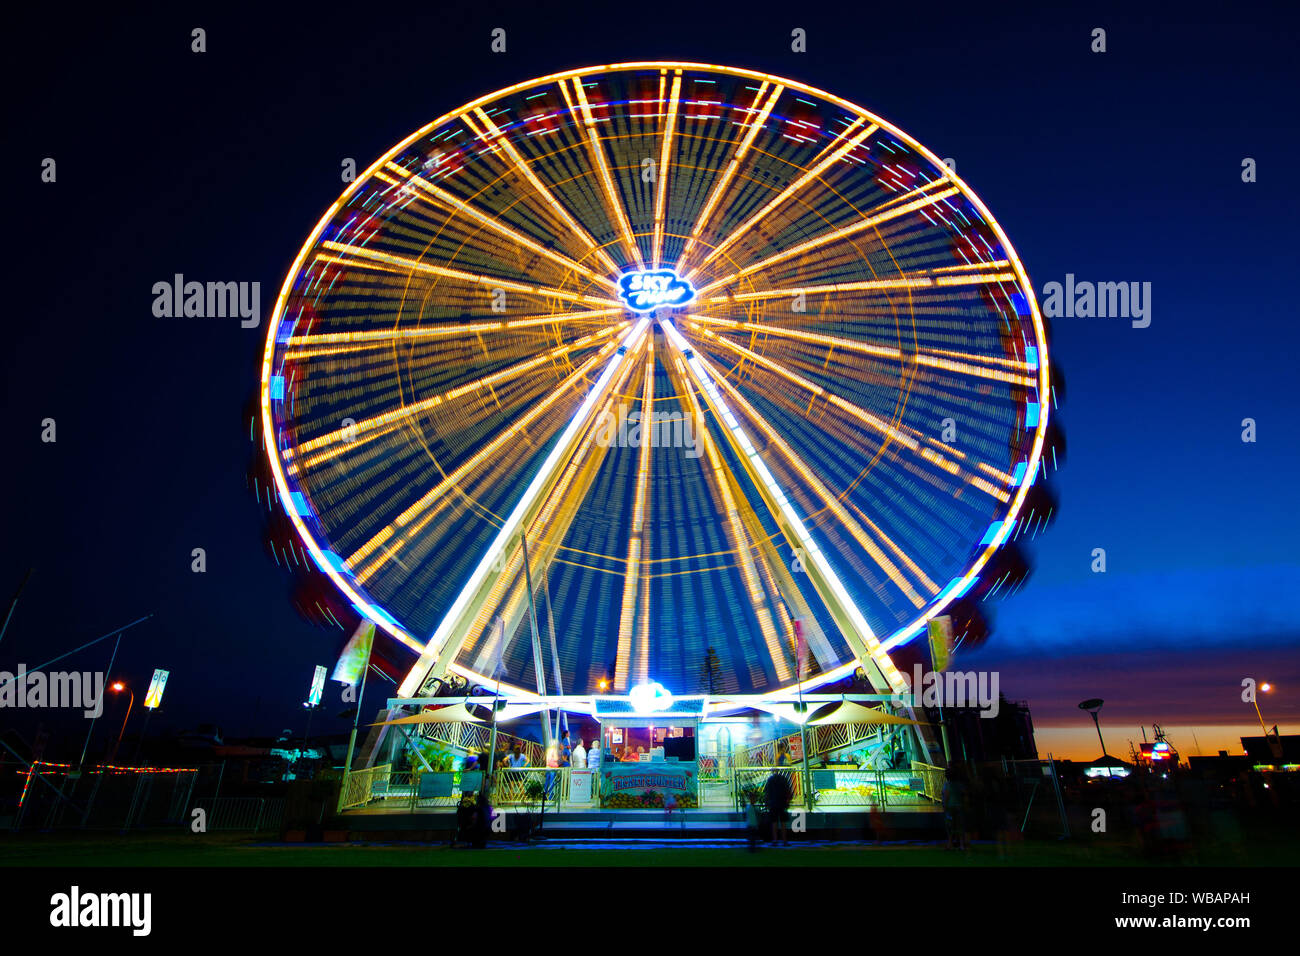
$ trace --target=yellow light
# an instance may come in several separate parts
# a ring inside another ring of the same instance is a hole
[[[607,199],[619,228],[621,236],[630,256],[639,269],[643,269],[645,264],[625,213],[606,160],[603,146],[595,126],[596,122],[587,99],[582,81],[575,78],[573,82],[575,92],[588,132],[588,141],[591,154],[595,159]],[[569,102],[567,87],[562,80],[559,87]]]
[[[674,76],[668,103],[667,116],[662,144],[659,168],[657,172],[658,184],[654,213],[654,228],[652,246],[653,268],[658,269],[661,263],[667,184],[671,145],[675,129],[681,80],[681,71],[677,70]]]
[[[684,247],[676,268],[680,275],[715,206],[722,196],[736,172],[742,159],[763,127],[785,87],[776,85],[766,103],[759,109],[759,105],[768,86],[768,81],[764,80],[758,89],[749,112],[758,112],[750,123],[728,166],[709,196]]]
[[[958,188],[949,186],[941,191],[927,195],[906,204],[897,206],[800,244],[746,267],[735,273],[710,283],[699,290],[701,296],[749,275],[767,268],[773,265],[881,224],[934,203],[959,192]]]
[[[859,116],[833,140],[828,154],[742,224],[731,231],[726,240],[716,246],[702,261],[699,266],[693,268],[682,277],[688,279],[734,244],[775,209],[794,196],[808,184],[819,177],[828,169],[880,128],[873,122],[851,138],[846,139],[848,134],[858,129],[866,121]]]

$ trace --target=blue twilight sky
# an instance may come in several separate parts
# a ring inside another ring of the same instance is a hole
[[[287,601],[287,581],[262,552],[258,514],[242,483],[251,448],[240,413],[255,389],[264,328],[153,318],[151,285],[178,273],[262,282],[264,313],[304,236],[339,191],[339,160],[356,156],[361,167],[428,119],[510,82],[589,63],[677,57],[767,70],[825,88],[878,112],[956,166],[1005,227],[1038,289],[1071,273],[1081,280],[1151,282],[1151,327],[1134,330],[1125,319],[1056,319],[1051,357],[1065,370],[1068,465],[1054,480],[1062,501],[1059,521],[1032,545],[1036,573],[1021,593],[996,608],[996,633],[969,665],[1000,668],[1007,695],[1030,700],[1040,726],[1078,725],[1081,696],[1106,696],[1108,712],[1135,723],[1229,723],[1243,716],[1233,688],[1254,670],[1280,683],[1271,717],[1294,731],[1300,688],[1294,597],[1300,592],[1296,301],[1298,197],[1291,171],[1300,148],[1295,119],[1297,15],[1294,6],[1245,3],[1147,14],[1125,5],[847,5],[839,9],[757,4],[666,7],[479,3],[358,19],[355,5],[278,10],[175,4],[50,21],[42,11],[17,14],[22,51],[9,61],[4,177],[16,198],[4,358],[6,482],[0,509],[0,592],[7,596],[31,565],[37,569],[0,648],[0,669],[43,660],[149,611],[156,616],[125,640],[115,671],[139,683],[158,665],[174,671],[160,728],[214,720],[236,734],[298,726],[312,667],[333,657],[338,639],[299,620]],[[488,53],[489,30],[508,29],[508,54]],[[189,30],[207,28],[209,53],[189,53]],[[59,183],[41,184],[39,162],[57,156]],[[189,573],[191,548],[207,548],[208,574]],[[45,416],[58,420],[57,445],[37,440]],[[807,29],[808,53],[790,53],[791,28]],[[1107,53],[1090,53],[1092,28],[1107,29]],[[1241,182],[1242,158],[1258,160],[1258,182]],[[1092,549],[1106,549],[1107,573],[1090,572]],[[1239,439],[1245,417],[1257,420],[1258,442]],[[109,652],[101,646],[78,666],[104,667]]]

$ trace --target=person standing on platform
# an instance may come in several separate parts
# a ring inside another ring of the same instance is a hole
[[[773,845],[786,845],[788,841],[787,816],[792,794],[790,784],[785,773],[779,770],[771,773],[764,786],[764,797],[771,820],[772,834]]]
[[[953,761],[945,772],[942,800],[948,836],[948,848],[964,851],[969,847],[966,826],[966,809],[969,792],[968,781],[964,766],[960,761]]]
[[[776,765],[780,767],[788,766],[792,765],[792,758],[790,752],[789,744],[786,739],[782,739],[777,743],[776,754]]]
[[[664,791],[665,827],[670,827],[675,811],[678,815],[682,830],[685,824],[684,815],[681,813],[676,795],[672,790]]]
[[[760,817],[755,794],[751,791],[747,797],[747,803],[745,814],[748,843],[750,851],[757,851],[758,847],[760,831]]]
[[[473,819],[473,832],[472,847],[476,849],[485,848],[491,828],[493,812],[487,793],[486,788],[481,788],[478,794],[475,806],[475,813]]]
[[[575,769],[587,769],[587,759],[588,753],[583,744],[583,740],[579,737],[572,752],[572,767]]]
[[[600,738],[598,737],[593,739],[591,750],[587,754],[587,764],[589,769],[594,770],[598,770],[601,763],[602,755]]]

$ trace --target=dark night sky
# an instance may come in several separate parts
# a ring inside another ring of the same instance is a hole
[[[566,6],[477,4],[342,9],[172,4],[147,13],[60,14],[48,5],[24,6],[10,29],[3,166],[18,207],[9,243],[0,591],[6,601],[30,565],[36,569],[0,648],[0,669],[36,664],[150,611],[155,617],[125,637],[115,674],[142,686],[158,665],[174,674],[155,729],[215,721],[234,734],[297,728],[313,664],[330,662],[339,639],[300,620],[287,599],[288,580],[263,553],[257,509],[243,482],[251,446],[240,414],[255,390],[266,325],[242,330],[237,320],[153,318],[151,285],[179,273],[201,280],[261,281],[264,320],[295,252],[323,210],[341,193],[340,160],[353,156],[361,169],[416,127],[470,99],[517,81],[591,63],[676,58],[768,70],[829,90],[875,111],[947,158],[1005,226],[1036,287],[1065,278],[1152,282],[1152,326],[1134,330],[1125,319],[1057,319],[1053,347],[1070,386],[1063,410],[1070,464],[1056,479],[1063,505],[1058,525],[1033,544],[1036,577],[998,611],[996,636],[968,662],[1002,669],[1005,692],[1032,701],[1039,724],[1077,722],[1074,701],[1097,693],[1130,722],[1248,722],[1254,715],[1235,698],[1242,675],[1268,676],[1281,685],[1269,717],[1294,732],[1300,674],[1294,606],[1300,587],[1296,373],[1297,194],[1292,169],[1300,147],[1295,121],[1297,13],[1286,5],[1235,3],[1203,15],[1177,6],[1178,20],[1092,4],[1060,11],[982,3],[950,8],[848,3],[834,14],[796,5],[719,4]],[[61,665],[83,670],[107,665],[106,643]],[[509,53],[489,53],[489,32],[507,28]],[[789,52],[791,28],[808,30],[809,53]],[[208,30],[208,53],[189,52],[192,27]],[[1108,29],[1108,53],[1090,53],[1090,31]],[[1094,547],[1107,549],[1108,574],[1089,572]],[[58,183],[40,183],[40,161],[57,159]],[[190,551],[206,548],[208,573],[190,573]],[[1259,182],[1241,182],[1241,159],[1257,159]],[[57,420],[57,444],[40,442],[41,419]],[[1242,418],[1257,419],[1258,443],[1240,441]]]

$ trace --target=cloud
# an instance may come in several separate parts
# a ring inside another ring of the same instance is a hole
[[[1081,719],[1076,703],[1090,697],[1104,698],[1106,716],[1140,723],[1235,724],[1256,719],[1253,706],[1241,699],[1243,677],[1277,684],[1277,691],[1260,702],[1267,724],[1290,724],[1293,728],[1300,713],[1300,642],[1294,633],[1291,638],[1257,646],[1181,647],[1156,645],[1136,638],[1126,646],[1094,647],[1087,652],[1058,653],[1039,657],[1000,655],[994,646],[960,658],[956,668],[998,670],[1000,685],[1009,698],[1028,699],[1036,723],[1059,724]]]

